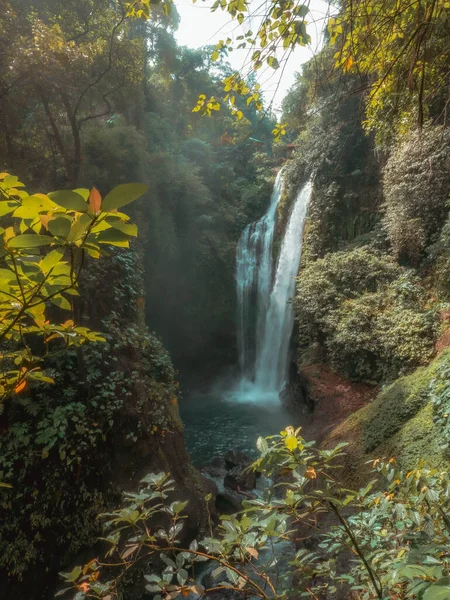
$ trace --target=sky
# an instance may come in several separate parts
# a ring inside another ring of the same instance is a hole
[[[179,44],[193,48],[216,44],[219,40],[228,37],[233,38],[251,29],[255,30],[257,23],[246,22],[240,27],[236,21],[231,21],[229,14],[220,10],[212,13],[209,8],[213,1],[198,0],[195,4],[190,0],[175,0],[180,19],[180,24],[175,36]],[[258,70],[258,77],[266,102],[273,101],[273,110],[279,112],[283,98],[295,81],[296,73],[300,71],[303,63],[309,60],[320,47],[322,30],[330,11],[330,5],[323,0],[310,0],[310,21],[307,27],[311,40],[310,46],[297,48],[290,57],[285,66],[283,72],[281,68],[275,71],[269,67]],[[247,51],[242,49],[235,51],[229,55],[228,60],[233,68],[241,70],[246,61]],[[252,0],[255,6],[261,6],[261,0]]]

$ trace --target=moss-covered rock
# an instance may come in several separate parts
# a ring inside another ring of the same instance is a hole
[[[347,480],[355,485],[361,484],[370,476],[370,466],[366,463],[374,458],[385,457],[395,457],[399,465],[407,469],[412,468],[420,459],[434,466],[442,466],[449,463],[446,454],[442,428],[436,416],[432,392],[436,383],[436,379],[450,360],[450,351],[443,352],[426,367],[420,368],[410,375],[399,378],[380,392],[373,401],[350,416],[330,432],[324,443],[325,447],[330,447],[339,441],[346,440],[348,444],[345,468]]]
[[[372,403],[360,411],[359,417],[362,428],[362,448],[365,453],[371,453],[399,432],[409,420],[416,416],[423,407],[427,405],[429,399],[428,388],[435,375],[441,359],[432,362],[428,367],[420,368],[410,375],[401,377],[382,391]]]

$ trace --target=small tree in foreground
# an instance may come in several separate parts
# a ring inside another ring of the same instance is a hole
[[[0,410],[4,401],[25,389],[30,381],[51,383],[52,379],[43,373],[42,362],[44,357],[66,346],[78,346],[88,341],[102,341],[101,335],[68,319],[58,322],[64,311],[72,311],[74,299],[78,294],[79,276],[86,264],[86,257],[99,258],[110,246],[128,247],[130,238],[137,235],[137,226],[129,222],[129,216],[117,210],[146,192],[147,186],[140,184],[119,185],[103,198],[96,188],[58,191],[47,194],[28,194],[17,177],[2,172],[0,176],[0,233],[2,240],[0,251]]]
[[[123,582],[130,570],[140,565],[144,573],[145,589],[157,600],[187,597],[200,598],[212,591],[232,591],[242,598],[330,598],[341,588],[348,597],[363,600],[407,599],[438,600],[450,597],[450,521],[447,515],[450,490],[450,481],[446,473],[421,466],[406,473],[396,467],[394,460],[373,462],[375,477],[363,490],[348,490],[339,484],[339,464],[344,443],[331,450],[321,450],[300,436],[300,431],[289,427],[278,435],[258,439],[259,458],[252,467],[276,482],[265,490],[262,497],[245,501],[241,513],[221,517],[216,532],[187,546],[181,543],[186,502],[168,500],[174,489],[168,474],[147,475],[142,481],[138,492],[125,494],[125,507],[105,515],[106,542],[110,547],[103,559],[98,558],[63,575],[68,586],[57,595],[71,594],[77,600],[92,598],[110,600],[123,597]],[[284,569],[279,562],[286,553],[286,542],[295,548],[294,557]],[[325,515],[332,515],[332,523],[322,536],[316,533]],[[315,550],[306,549],[304,540],[311,537],[315,533]]]

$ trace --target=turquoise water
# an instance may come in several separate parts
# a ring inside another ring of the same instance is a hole
[[[180,413],[184,424],[186,445],[195,466],[200,467],[206,464],[215,456],[222,455],[229,449],[239,449],[253,456],[257,456],[256,441],[259,435],[265,436],[279,433],[290,421],[289,415],[283,410],[277,397],[237,392],[232,394],[222,393],[214,393],[199,395],[192,395],[183,399],[180,403]]]

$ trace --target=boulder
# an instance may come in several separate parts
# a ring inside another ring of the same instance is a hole
[[[230,470],[235,467],[239,467],[244,468],[251,464],[253,461],[251,457],[245,453],[239,450],[230,450],[225,454],[224,459],[226,464],[226,468]]]
[[[235,467],[231,468],[225,476],[224,481],[224,485],[227,487],[237,491],[248,491],[253,490],[256,486],[257,478],[255,472],[248,468],[242,468],[240,465]]]

